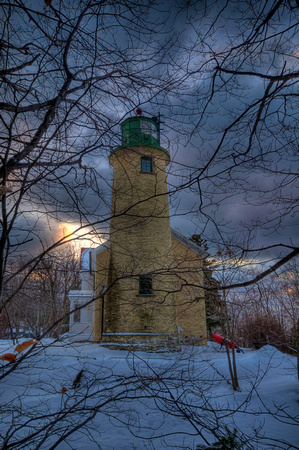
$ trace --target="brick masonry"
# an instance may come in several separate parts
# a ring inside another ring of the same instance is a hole
[[[166,169],[169,159],[168,154],[161,149],[150,147],[136,147],[132,148],[120,148],[109,157],[114,169],[110,228],[109,249],[97,255],[97,266],[95,279],[96,291],[94,340],[117,340],[117,332],[121,341],[127,340],[125,336],[135,335],[135,340],[143,340],[152,335],[206,343],[206,328],[203,285],[202,257],[183,243],[171,236]],[[152,273],[153,283],[153,295],[139,295],[138,275]],[[141,156],[151,156],[154,163],[153,173],[141,172]],[[103,302],[99,296],[100,290],[104,283],[109,287]]]

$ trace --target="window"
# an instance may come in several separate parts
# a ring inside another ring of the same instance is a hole
[[[143,121],[145,120],[141,121],[141,133],[146,135],[150,135],[155,138],[154,139],[158,140],[159,139],[158,128],[157,130],[157,125],[149,121]]]
[[[151,157],[147,156],[142,156],[141,159],[141,172],[146,172],[148,173],[153,172],[153,162]]]
[[[139,278],[139,295],[153,295],[152,280],[152,275],[151,275],[145,274],[147,275],[140,275]]]
[[[81,310],[75,310],[73,314],[73,322],[76,323],[76,322],[80,322],[81,316]],[[80,305],[76,304],[75,306],[76,308]]]

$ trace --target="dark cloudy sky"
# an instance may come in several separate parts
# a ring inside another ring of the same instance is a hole
[[[105,220],[109,215],[109,204],[111,192],[112,170],[108,162],[109,151],[120,141],[120,121],[134,113],[134,106],[141,106],[146,116],[161,114],[161,144],[169,150],[172,158],[168,178],[171,197],[171,222],[173,227],[187,236],[202,234],[216,251],[220,247],[252,238],[251,248],[281,244],[298,246],[298,220],[295,203],[299,193],[295,181],[298,170],[298,142],[297,138],[298,110],[296,104],[298,88],[295,83],[282,86],[264,108],[248,154],[246,151],[262,97],[269,81],[255,76],[241,76],[234,79],[224,73],[213,80],[214,69],[218,63],[227,69],[256,72],[273,75],[298,71],[298,43],[295,35],[296,11],[285,6],[272,18],[271,27],[261,30],[255,20],[265,4],[270,12],[269,2],[256,2],[254,11],[246,2],[231,1],[226,8],[226,2],[197,2],[182,10],[180,2],[166,1],[151,10],[150,17],[155,24],[156,36],[149,41],[147,34],[135,36],[131,39],[121,30],[114,36],[120,49],[143,49],[143,55],[165,47],[165,52],[156,65],[148,66],[145,74],[148,79],[168,78],[172,86],[152,96],[138,92],[126,103],[117,99],[123,92],[113,92],[113,96],[107,97],[105,113],[114,132],[99,142],[99,148],[83,158],[86,173],[70,172],[65,177],[77,192],[83,212],[80,219],[72,211],[71,194],[56,187],[51,204],[52,218],[48,217],[40,207],[38,225],[35,216],[26,206],[26,221],[21,221],[18,239],[22,240],[25,230],[35,228],[36,236],[31,243],[45,240],[49,243],[67,231],[67,222],[72,230],[82,224],[100,222],[94,229],[100,233],[108,230]],[[253,45],[248,47],[252,54],[245,55],[237,46],[245,40],[254,40],[253,25],[260,33],[255,41],[268,37],[263,46]],[[75,144],[83,147],[98,132],[87,128],[80,131],[81,138]],[[235,125],[230,126],[255,101],[257,105]],[[55,196],[65,205],[62,209],[55,205]],[[96,179],[93,190],[88,188],[88,181]],[[143,60],[140,64],[140,69],[147,66]],[[283,33],[277,38],[271,37],[276,33]],[[284,102],[288,113],[283,113]],[[182,184],[186,188],[176,191]],[[212,157],[218,147],[218,154]],[[278,84],[272,87],[273,93]]]

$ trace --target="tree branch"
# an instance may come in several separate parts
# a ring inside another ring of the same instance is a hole
[[[219,66],[216,66],[214,70],[222,72],[229,74],[236,75],[245,75],[254,76],[272,81],[272,82],[281,81],[285,82],[290,80],[293,79],[299,78],[299,72],[294,72],[286,74],[276,75],[275,76],[271,75],[264,74],[259,72],[243,71],[232,70],[223,68]]]
[[[6,75],[9,74],[20,71],[28,66],[32,65],[38,58],[40,55],[41,54],[37,54],[32,60],[24,63],[19,66],[13,68],[2,70],[0,72],[0,76]]]
[[[251,280],[245,282],[232,284],[231,285],[223,286],[218,287],[218,289],[223,291],[233,289],[250,286],[258,282],[272,273],[292,259],[299,255],[299,247],[297,247],[290,253],[280,260],[275,264],[265,271],[261,273]],[[213,290],[212,287],[211,289],[207,289],[209,290]]]

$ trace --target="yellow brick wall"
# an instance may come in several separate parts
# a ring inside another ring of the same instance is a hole
[[[104,333],[155,333],[178,336],[178,327],[183,330],[179,335],[185,338],[195,337],[200,344],[206,343],[206,328],[203,284],[202,259],[199,255],[177,240],[171,237],[166,172],[166,167],[169,162],[169,156],[161,150],[148,147],[129,149],[119,149],[109,157],[114,169],[112,200],[112,215],[110,227],[109,249],[97,255],[95,281],[97,299],[95,303],[95,327],[94,338],[97,343]],[[152,296],[141,296],[137,293],[139,288],[138,275],[151,272],[153,275],[153,287],[154,291]],[[154,173],[141,173],[140,159],[143,154],[154,158]],[[107,284],[108,290],[103,306],[99,293],[103,283]],[[105,315],[102,321],[102,311]]]
[[[102,327],[103,319],[102,321],[103,305],[103,300],[100,294],[101,294],[104,285],[108,286],[107,285],[108,277],[108,251],[107,249],[100,253],[96,257],[95,283],[95,294],[94,317],[94,342],[99,342],[102,336]]]
[[[137,332],[176,333],[175,297],[171,290],[173,282],[172,275],[164,271],[172,265],[172,254],[169,213],[168,195],[166,177],[166,166],[169,161],[169,156],[161,150],[149,147],[133,148],[120,149],[110,156],[110,162],[114,167],[112,201],[112,217],[110,225],[109,254],[109,273],[108,284],[112,286],[105,300],[105,309],[106,315],[105,324],[107,332]],[[154,296],[138,296],[138,275],[149,273],[153,273]],[[141,155],[151,156],[154,161],[154,173],[141,172]]]
[[[183,337],[192,336],[198,338],[202,344],[206,344],[207,336],[205,306],[203,283],[203,265],[201,256],[174,238],[172,237],[174,262],[173,270],[177,292],[176,296],[177,316],[178,325],[183,331],[179,332]]]

